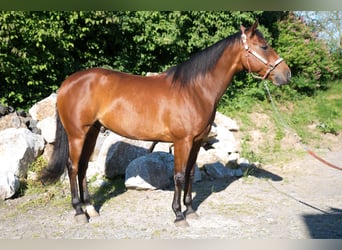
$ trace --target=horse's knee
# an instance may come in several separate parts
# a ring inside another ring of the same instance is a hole
[[[185,180],[185,176],[184,173],[177,173],[175,174],[174,175],[174,179],[175,185],[181,185],[183,184]]]

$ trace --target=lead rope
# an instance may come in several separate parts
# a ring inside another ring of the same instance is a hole
[[[293,129],[292,130],[284,120],[280,114],[270,93],[270,91],[268,87],[267,82],[268,81],[264,80],[264,85],[268,95],[271,102],[272,107],[277,117],[281,124],[284,128],[286,130],[289,132],[293,132],[292,133],[298,140],[297,142],[301,145],[302,149],[308,153],[310,155],[319,161],[328,166],[335,169],[340,170],[342,171],[342,168],[335,165],[325,160],[320,157],[312,150],[302,143],[299,136],[295,133]]]

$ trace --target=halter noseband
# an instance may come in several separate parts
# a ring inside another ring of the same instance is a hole
[[[263,57],[255,51],[248,46],[247,42],[247,38],[245,33],[244,32],[241,36],[242,41],[245,49],[246,53],[248,68],[249,73],[255,78],[264,79],[262,80],[266,79],[270,72],[274,70],[283,60],[282,58],[278,58],[277,60],[272,63],[270,63]],[[260,61],[268,67],[268,69],[263,77],[258,76],[254,75],[251,71],[250,65],[248,60],[249,54],[251,54],[253,55]]]

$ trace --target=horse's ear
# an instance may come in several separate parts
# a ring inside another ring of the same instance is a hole
[[[246,27],[245,27],[242,25],[240,25],[240,29],[243,35],[245,33]]]
[[[254,36],[255,33],[259,24],[258,20],[254,21],[256,22],[251,26],[251,37]]]

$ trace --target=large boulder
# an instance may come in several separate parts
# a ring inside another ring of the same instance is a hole
[[[43,137],[47,143],[53,143],[55,142],[56,124],[56,117],[54,116],[49,116],[45,118],[37,123],[37,128],[39,128]]]
[[[29,113],[33,119],[33,120],[37,122],[36,127],[40,130],[43,137],[47,143],[54,143],[55,139],[56,123],[56,100],[57,96],[56,93],[51,94],[51,95],[35,104],[30,108]]]
[[[33,119],[37,121],[41,121],[48,117],[55,117],[56,113],[56,103],[57,95],[56,93],[52,93],[50,96],[40,101],[32,106],[29,110],[29,112]]]
[[[230,118],[225,116],[217,111],[216,113],[216,117],[214,122],[210,133],[213,136],[209,136],[205,141],[206,145],[200,149],[197,160],[197,163],[201,169],[205,164],[211,164],[217,162],[224,166],[231,160],[231,155],[236,154],[239,150],[240,145],[235,138],[233,130],[234,131],[239,129],[235,121]]]
[[[110,178],[114,178],[117,176],[124,176],[128,165],[130,162],[137,158],[148,154],[148,149],[152,142],[147,142],[135,140],[131,140],[118,135],[114,133],[110,132],[103,142],[99,153],[96,158],[96,165],[104,171],[106,177]]]
[[[232,131],[237,131],[239,130],[239,126],[237,125],[236,121],[230,118],[219,112],[216,112],[215,117],[214,123],[218,126],[222,126],[226,128],[227,130]]]
[[[1,117],[0,122],[0,130],[4,130],[10,128],[19,128],[21,127],[26,128],[26,126],[22,121],[16,112],[13,112]]]
[[[145,156],[137,158],[131,162],[128,166],[126,170],[125,181],[126,188],[145,189],[155,189],[157,188],[162,189],[169,188],[173,182],[173,157],[171,154],[163,152],[155,152]]]
[[[19,177],[15,175],[15,174],[11,172],[6,172],[8,173],[0,173],[0,199],[4,200],[13,196],[16,192],[19,189],[20,185]]]
[[[44,148],[44,140],[42,136],[33,133],[29,130],[25,128],[11,128],[0,131],[0,175],[2,180],[2,184],[7,180],[13,183],[13,178],[26,178],[28,170],[29,165],[41,154]],[[2,187],[0,189],[4,190],[8,190],[8,188]],[[14,187],[18,187],[15,184]]]
[[[125,184],[127,188],[140,189],[164,189],[172,187],[174,184],[174,158],[172,154],[164,152],[154,152],[152,153],[138,158],[132,161],[128,166],[126,170],[125,180]],[[194,181],[196,182],[201,180],[201,173],[195,164],[195,172]]]

